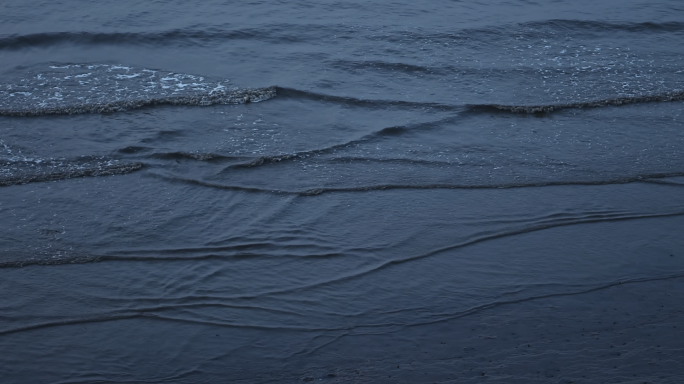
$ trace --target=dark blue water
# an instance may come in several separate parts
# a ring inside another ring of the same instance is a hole
[[[684,378],[684,235],[684,4],[678,1],[579,1],[311,2],[94,2],[70,0],[62,2],[7,2],[0,5],[0,316],[0,382],[13,383],[426,382],[576,383],[635,382],[680,383]]]

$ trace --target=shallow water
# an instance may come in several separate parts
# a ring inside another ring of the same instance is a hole
[[[680,382],[684,371],[680,331],[684,275],[684,126],[683,5],[672,1],[451,2],[439,5],[410,2],[202,2],[122,2],[106,5],[71,0],[61,4],[35,2],[0,5],[0,215],[0,337],[2,382],[295,382],[319,380],[343,382],[466,382],[483,380],[507,382]],[[583,340],[591,322],[595,345]],[[519,352],[527,345],[543,346],[533,354]]]

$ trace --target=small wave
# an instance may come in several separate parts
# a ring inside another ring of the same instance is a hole
[[[490,104],[474,104],[466,106],[473,112],[489,111],[502,111],[516,113],[549,113],[557,110],[568,109],[595,108],[609,106],[618,106],[631,104],[657,102],[668,102],[684,100],[684,90],[674,90],[676,91],[666,92],[659,94],[612,98],[583,102],[555,104],[533,105],[512,105]]]
[[[396,189],[501,189],[542,187],[568,185],[595,185],[626,184],[636,182],[642,182],[651,179],[659,179],[663,178],[684,176],[684,172],[677,172],[675,173],[663,173],[622,177],[618,177],[610,179],[588,180],[552,181],[493,184],[420,184],[416,185],[410,184],[391,184],[375,185],[352,187],[328,188],[317,188],[299,192],[298,194],[305,196],[313,196],[326,193],[339,192],[353,192],[376,191]]]
[[[77,325],[126,320],[140,318],[197,325],[267,330],[325,331],[332,331],[348,329],[348,326],[335,328],[315,327],[303,325],[280,325],[257,324],[220,320],[209,320],[191,317],[187,318],[181,316],[165,313],[176,309],[204,307],[237,307],[222,303],[197,303],[193,304],[168,305],[117,311],[82,317],[73,317],[24,325],[13,328],[0,329],[0,335],[5,335],[35,330],[44,328],[59,327],[70,325]],[[373,325],[370,327],[379,327],[383,325]],[[245,306],[236,308],[250,308]],[[153,381],[144,380],[148,383]],[[181,377],[181,374],[174,377]]]
[[[137,146],[127,146],[127,147],[119,149],[118,151],[119,153],[130,154],[135,154],[140,152],[149,151],[153,149],[149,147]]]
[[[220,104],[239,104],[263,101],[276,96],[276,87],[254,88],[241,88],[230,86],[227,79],[212,79],[201,76],[120,65],[100,64],[54,64],[50,65],[41,64],[25,70],[19,77],[8,83],[0,83],[0,116],[34,116],[62,114],[109,113],[129,110],[153,105],[175,105],[202,106]]]
[[[317,287],[326,286],[363,277],[395,265],[431,257],[444,252],[467,247],[477,244],[509,237],[517,236],[525,234],[554,228],[606,222],[612,222],[638,220],[684,216],[684,211],[678,211],[666,213],[638,214],[608,215],[598,214],[588,214],[583,217],[579,217],[569,220],[553,220],[539,223],[515,229],[507,230],[496,233],[483,234],[477,235],[468,240],[436,249],[426,253],[389,260],[370,266],[364,270],[337,277],[326,281],[314,283],[309,285],[272,292],[268,294],[276,293],[299,292]]]
[[[83,264],[97,262],[104,260],[102,256],[92,255],[54,255],[56,256],[29,257],[24,259],[5,261],[0,262],[0,268],[21,268],[34,265],[41,266],[47,266],[71,264]]]
[[[315,196],[328,193],[366,192],[399,189],[501,189],[524,188],[533,188],[555,186],[561,186],[580,185],[591,186],[617,184],[625,184],[637,182],[649,182],[653,180],[684,176],[684,172],[660,173],[618,177],[608,179],[586,180],[571,180],[516,182],[517,183],[465,184],[429,183],[423,184],[385,184],[343,187],[329,187],[313,188],[302,190],[286,190],[274,188],[253,187],[234,185],[228,185],[171,175],[152,173],[152,175],[174,182],[178,182],[220,189],[262,193],[287,194],[305,196]]]
[[[377,100],[361,99],[352,97],[327,95],[308,91],[304,91],[290,88],[277,87],[279,97],[301,98],[318,101],[327,101],[352,105],[381,108],[392,107],[399,107],[427,109],[433,109],[463,113],[500,111],[516,113],[548,113],[559,110],[568,109],[596,108],[610,106],[619,106],[633,104],[657,102],[670,102],[684,100],[684,90],[678,89],[655,94],[639,95],[609,98],[586,101],[551,104],[523,105],[488,104],[473,104],[455,105],[439,103],[406,101],[398,100]]]
[[[208,152],[207,153],[201,152],[192,152],[179,151],[175,152],[152,153],[149,157],[168,160],[173,160],[188,159],[200,161],[223,160],[244,160],[246,157],[239,157],[229,156]]]
[[[396,73],[395,72],[410,74],[417,74],[442,75],[454,71],[455,68],[451,67],[431,67],[423,65],[412,64],[400,62],[391,62],[376,60],[353,60],[337,59],[329,62],[329,64],[334,68],[345,71],[370,70],[378,70]]]
[[[262,252],[254,253],[217,253],[216,249],[198,248],[194,254],[185,249],[165,249],[163,256],[144,255],[145,251],[131,251],[132,254],[114,255],[77,254],[73,255],[67,254],[37,256],[7,261],[0,261],[0,269],[22,268],[29,266],[52,266],[74,264],[82,264],[102,262],[160,262],[217,260],[221,261],[253,258],[262,260],[270,258],[279,260],[288,259],[296,260],[309,259],[328,259],[344,257],[349,257],[347,253],[337,252],[301,255],[295,254],[279,254],[275,256],[266,254]],[[224,250],[230,250],[227,246]],[[182,253],[187,254],[176,255]]]
[[[506,24],[481,28],[466,28],[447,33],[422,33],[418,31],[403,31],[385,36],[383,40],[394,42],[409,42],[413,40],[439,40],[466,42],[478,41],[491,42],[504,42],[512,36],[531,38],[543,38],[547,39],[557,33],[566,33],[575,36],[588,33],[594,34],[599,33],[623,32],[634,33],[674,33],[684,31],[684,22],[637,22],[615,23],[602,21],[584,20],[552,19],[548,20]]]
[[[0,49],[9,50],[15,50],[36,47],[43,47],[64,44],[95,45],[152,45],[156,47],[172,43],[203,44],[210,42],[223,42],[231,40],[243,40],[252,39],[277,42],[297,42],[306,40],[304,27],[295,25],[275,25],[267,29],[239,29],[235,30],[216,28],[209,28],[205,30],[191,29],[176,29],[158,32],[103,33],[82,31],[78,32],[57,32],[39,33],[23,35],[15,34],[0,38]],[[304,33],[296,33],[295,29],[300,29]]]
[[[342,24],[319,25],[309,24],[274,24],[267,27],[234,29],[220,26],[205,26],[201,28],[173,29],[155,32],[106,32],[72,31],[25,34],[11,34],[0,37],[0,49],[9,50],[51,46],[62,44],[99,45],[151,45],[156,46],[172,44],[197,44],[218,43],[233,40],[257,40],[275,43],[299,43],[327,37],[347,34],[350,30],[349,26]],[[503,36],[509,37],[514,30],[516,35],[548,36],[549,31],[573,33],[618,31],[644,33],[650,32],[655,33],[663,32],[668,33],[684,31],[684,23],[671,21],[667,22],[615,23],[600,21],[555,19],[549,20],[510,24],[486,28],[470,28],[458,29],[451,33],[421,33],[417,31],[406,32],[402,31],[382,37],[384,41],[405,40],[413,36],[418,40],[433,39],[468,40],[482,38],[486,39]],[[372,28],[370,32],[386,31],[386,28]],[[378,40],[378,34],[374,34],[369,38]]]
[[[247,168],[261,165],[265,163],[272,162],[303,156],[304,153],[312,153],[315,151],[308,151],[292,154],[254,157],[248,156],[235,156],[219,154],[211,152],[189,151],[177,151],[175,152],[157,152],[149,154],[145,157],[152,159],[173,160],[191,160],[207,162],[216,161],[234,161],[238,163],[228,166],[231,168]],[[128,147],[118,151],[122,153],[129,153],[133,154],[139,152],[134,148]]]
[[[652,213],[603,212],[599,211],[573,215],[552,215],[527,222],[519,222],[519,227],[493,233],[483,233],[458,243],[432,250],[426,253],[389,260],[373,265],[363,271],[315,284],[291,289],[273,291],[268,293],[280,293],[311,288],[315,286],[326,285],[344,280],[357,278],[393,265],[430,257],[446,251],[471,246],[483,242],[530,233],[553,228],[595,223],[637,220],[683,216],[684,211]],[[78,254],[34,257],[0,262],[0,268],[20,268],[28,266],[48,266],[102,262],[159,262],[213,260],[230,260],[235,258],[268,257],[262,253],[250,254],[223,255],[214,253],[215,249],[200,248],[193,249],[204,253],[192,255],[173,255],[177,253],[187,253],[188,249],[166,250],[164,256],[152,256],[140,255],[143,251],[131,251],[129,255],[88,255]],[[277,259],[288,258],[300,259],[309,257],[322,258],[335,258],[343,256],[347,257],[349,253],[341,252],[330,252],[321,254],[304,256],[298,255],[278,255]]]
[[[10,164],[2,164],[0,175],[0,187],[40,182],[56,181],[84,177],[94,177],[127,174],[141,169],[144,165],[139,162],[127,163],[123,163],[114,160],[98,161],[91,161],[85,162],[81,161],[51,160],[47,160],[39,162],[33,161],[27,166],[20,161],[14,162]]]
[[[413,131],[432,128],[437,125],[455,120],[458,116],[441,119],[440,120],[413,124],[402,126],[396,126],[386,127],[379,130],[349,141],[321,148],[283,154],[250,158],[246,161],[241,163],[231,165],[227,168],[249,168],[274,163],[278,163],[283,161],[304,158],[312,156],[333,153],[338,150],[359,144],[371,142],[375,140],[387,137],[401,135]]]
[[[242,104],[267,100],[276,96],[275,87],[244,89],[218,93],[212,93],[189,96],[173,96],[157,98],[124,100],[100,103],[92,103],[43,108],[35,107],[28,109],[0,109],[0,116],[24,117],[50,115],[66,115],[96,113],[110,113],[126,111],[150,106],[167,105],[204,106],[213,105]]]
[[[369,163],[392,164],[404,164],[430,166],[451,166],[463,163],[457,163],[452,161],[440,160],[413,159],[409,158],[394,157],[390,158],[386,157],[378,157],[346,156],[338,156],[334,157],[325,158],[324,161],[330,163]],[[278,163],[283,161],[292,159],[305,158],[313,154],[322,154],[328,151],[322,150],[317,153],[307,153],[307,155],[298,154],[285,156],[276,156],[252,158],[245,162],[230,165],[228,168],[250,168],[271,163]]]
[[[643,32],[679,32],[684,31],[684,23],[671,21],[669,22],[642,22],[614,23],[602,21],[554,19],[555,20],[529,22],[522,24],[523,27],[534,28],[553,27],[554,29],[571,31],[584,30],[600,31],[601,32],[613,30],[614,31]]]
[[[285,97],[303,99],[318,101],[326,101],[356,106],[382,108],[389,107],[419,108],[421,109],[432,108],[444,111],[462,111],[468,108],[462,105],[453,105],[440,103],[424,102],[418,102],[399,100],[377,100],[354,98],[356,97],[328,95],[309,91],[277,86],[277,94],[281,97]]]
[[[272,156],[264,156],[251,159],[245,162],[240,163],[229,166],[229,168],[248,168],[257,167],[269,163],[275,163],[287,160],[293,159],[300,158],[307,155],[307,154],[312,155],[320,152],[325,150],[313,150],[311,151],[307,151],[291,154],[280,155]]]
[[[377,158],[373,157],[351,156],[341,156],[337,157],[326,158],[325,161],[331,163],[369,163],[392,164],[405,164],[412,165],[435,166],[452,166],[458,164],[455,162],[444,160],[434,160],[418,159],[395,157],[390,158],[386,157],[381,157]]]
[[[674,178],[676,179],[652,179],[644,180],[647,182],[664,185],[675,186],[684,186],[684,180]]]

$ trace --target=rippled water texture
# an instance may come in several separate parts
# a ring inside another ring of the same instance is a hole
[[[277,382],[477,382],[526,383],[683,382],[684,299],[684,5],[674,1],[605,1],[371,2],[119,2],[104,4],[72,0],[62,3],[29,1],[0,4],[0,351],[2,383]]]

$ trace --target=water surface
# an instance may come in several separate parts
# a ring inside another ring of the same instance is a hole
[[[0,287],[0,349],[4,382],[88,383],[93,382],[452,382],[624,382],[631,380],[674,383],[683,380],[681,306],[684,278],[684,102],[684,6],[674,1],[512,1],[420,3],[404,1],[356,2],[119,2],[107,5],[73,0],[61,3],[29,2],[0,5]]]

